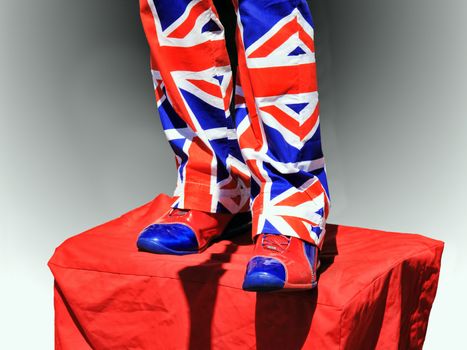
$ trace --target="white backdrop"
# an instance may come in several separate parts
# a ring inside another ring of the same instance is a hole
[[[0,0],[0,42],[0,270],[1,274],[0,303],[0,349],[51,349],[53,345],[52,277],[45,264],[56,246],[69,236],[99,224],[150,200],[159,192],[171,192],[174,181],[173,157],[162,133],[155,109],[146,43],[140,26],[137,1],[110,0],[90,1],[47,0],[20,2]],[[430,320],[425,349],[465,348],[464,331],[466,307],[464,292],[467,287],[467,230],[464,222],[467,216],[467,64],[467,3],[462,0],[437,1],[429,0],[358,1],[314,0],[311,8],[316,23],[322,130],[332,203],[330,222],[405,232],[420,233],[446,242],[439,288]]]

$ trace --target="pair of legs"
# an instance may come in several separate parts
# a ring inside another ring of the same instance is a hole
[[[140,0],[140,14],[150,49],[150,61],[158,109],[165,133],[175,154],[178,178],[172,207],[227,217],[240,213],[251,211],[253,240],[264,234],[289,237],[321,249],[325,233],[325,224],[329,211],[330,201],[320,137],[318,100],[313,23],[306,0],[232,0],[237,17],[236,42],[238,57],[237,75],[234,80],[225,40],[224,29],[212,0]]]

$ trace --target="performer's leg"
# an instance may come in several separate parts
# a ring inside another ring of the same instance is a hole
[[[159,113],[165,133],[176,155],[178,170],[178,181],[175,193],[179,198],[173,207],[202,210],[208,212],[227,212],[234,213],[247,210],[249,193],[248,172],[244,165],[236,143],[235,131],[229,109],[232,93],[232,74],[224,38],[224,31],[211,0],[140,0],[140,14],[150,49],[151,65]]]
[[[147,228],[138,240],[138,247],[156,252],[179,254],[199,251],[205,248],[211,239],[222,232],[234,214],[249,211],[250,192],[249,187],[249,172],[240,153],[233,123],[229,110],[233,90],[231,69],[224,38],[224,30],[211,0],[140,0],[140,10],[141,18],[150,49],[150,61],[159,113],[165,133],[175,153],[178,177],[173,206],[177,210],[169,212],[155,224]],[[187,225],[191,229],[185,233]]]
[[[330,203],[324,159],[321,146],[319,122],[319,109],[315,60],[313,23],[306,0],[234,0],[236,6],[238,23],[237,44],[239,52],[239,72],[247,113],[244,118],[238,118],[237,123],[238,138],[243,155],[257,186],[252,186],[253,237],[256,241],[255,255],[250,261],[244,285],[245,289],[260,290],[294,287],[299,288],[308,288],[316,285],[316,269],[319,262],[318,251],[322,246]],[[283,278],[273,280],[263,280],[268,271],[276,271],[276,277],[283,274]],[[273,262],[265,256],[278,258]],[[308,275],[303,270],[308,269],[312,268]]]

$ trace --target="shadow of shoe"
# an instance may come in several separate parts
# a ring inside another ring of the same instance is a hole
[[[257,293],[256,304],[256,319],[255,323],[256,335],[256,348],[259,350],[295,350],[302,349],[310,329],[312,319],[316,306],[318,291],[316,287],[315,289],[304,292],[270,293]],[[308,294],[310,298],[303,298],[304,293]],[[287,309],[287,314],[282,311]],[[276,306],[281,304],[281,308]]]
[[[192,350],[205,349],[211,349],[211,336],[212,323],[217,297],[219,281],[226,271],[223,266],[224,263],[228,263],[231,259],[231,257],[237,250],[238,245],[230,241],[221,253],[214,253],[210,255],[208,259],[199,265],[187,267],[179,271],[179,275],[189,307],[190,317],[190,325],[189,344],[188,349]],[[194,283],[192,280],[201,275],[209,280],[209,283]],[[238,237],[233,238],[238,240]]]
[[[318,280],[320,274],[324,272],[334,261],[335,258],[338,254],[337,244],[336,241],[338,229],[338,225],[328,223],[326,226],[326,231],[324,240],[322,248],[319,257],[321,262],[321,266],[318,270]]]

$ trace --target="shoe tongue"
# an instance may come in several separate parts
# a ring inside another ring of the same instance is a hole
[[[262,247],[269,250],[276,251],[281,253],[287,249],[289,245],[290,239],[290,237],[278,234],[264,234],[262,241]]]
[[[174,208],[170,213],[169,215],[172,216],[183,216],[187,214],[189,210],[188,209],[184,209]]]

